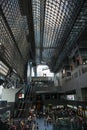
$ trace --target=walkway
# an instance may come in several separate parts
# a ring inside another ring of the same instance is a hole
[[[44,125],[44,119],[42,118],[39,119],[39,117],[36,121],[36,123],[38,123],[39,130],[73,130],[68,126],[69,127],[65,127],[61,126],[62,127],[56,128],[54,127],[53,124]]]
[[[39,119],[39,117],[36,121],[36,123],[38,123],[39,130],[53,130],[53,125],[52,124],[44,125],[44,119],[42,118]]]

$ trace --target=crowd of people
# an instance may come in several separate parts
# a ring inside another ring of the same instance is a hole
[[[56,130],[56,128],[64,127],[68,127],[72,130],[87,130],[87,120],[82,117],[78,116],[76,110],[74,110],[70,108],[61,108],[57,109],[54,109],[56,110],[50,109],[49,111],[45,111],[43,114],[42,112],[37,114],[35,111],[32,113],[30,115],[30,112],[28,117],[24,119],[25,118],[12,119],[14,118],[9,119],[7,122],[3,122],[0,118],[0,130],[40,130],[37,121],[38,118],[42,118],[44,121],[44,126],[49,126],[47,125],[52,124],[53,126],[53,130]],[[67,118],[67,122],[66,124],[62,124],[61,121],[65,121]],[[47,130],[47,128],[44,129]]]
[[[71,108],[65,107],[64,108],[60,108],[50,112],[52,113],[53,111],[54,118],[54,122],[55,126],[59,128],[60,127],[64,126],[65,127],[70,127],[71,130],[87,130],[87,119],[83,117],[79,116],[77,110]]]
[[[31,115],[27,118],[20,118],[16,119],[10,118],[12,119],[5,121],[7,122],[3,122],[0,118],[0,130],[35,130],[35,128],[37,128],[36,130],[38,130],[38,123],[37,125],[36,122],[36,115],[32,116]]]

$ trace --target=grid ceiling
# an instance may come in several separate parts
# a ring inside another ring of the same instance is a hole
[[[9,64],[9,66],[13,67],[18,73],[21,76],[23,76],[24,72],[24,66],[26,63],[29,57],[29,47],[30,47],[29,43],[28,43],[26,38],[27,34],[29,34],[28,26],[27,21],[27,20],[26,16],[22,16],[20,10],[18,2],[18,0],[1,0],[0,3],[0,15],[1,13],[0,18],[0,42],[2,45],[4,49],[4,54],[1,54],[4,56],[2,56],[5,61]]]
[[[66,44],[67,38],[68,38],[78,15],[81,9],[84,2],[85,1],[77,0],[70,0],[72,1],[64,0],[41,0],[43,1],[38,0],[34,0],[32,1],[33,7],[33,11],[34,29],[35,33],[36,49],[36,51],[38,47],[39,60],[40,59],[40,55],[42,55],[42,61],[46,62],[48,65],[51,61],[52,63],[52,59],[55,58],[57,60],[56,58],[60,55],[61,50],[63,49]],[[45,23],[41,24],[42,17],[44,22]],[[42,32],[43,36],[41,34]],[[43,49],[42,50],[42,51],[39,50]],[[49,60],[49,63],[48,62]]]
[[[67,55],[68,55],[71,49],[76,42],[77,39],[78,41],[78,39],[81,34],[81,32],[83,32],[87,26],[87,2],[85,3],[84,3],[83,7],[77,19],[76,20],[76,21],[73,27],[72,31],[71,31],[66,43],[66,45],[61,54],[60,54],[58,59],[56,63],[55,70],[55,72],[57,68],[58,69],[61,62],[63,62],[63,60],[66,56]]]
[[[1,46],[0,56],[2,56],[4,60],[6,60],[8,64],[9,62],[9,66],[13,66],[14,69],[17,70],[18,74],[20,71],[21,69],[21,76],[23,73],[23,68],[24,70],[23,63],[23,62],[20,55],[19,56],[19,51],[18,53],[16,46],[15,48],[15,43],[14,42],[9,34],[9,33],[6,27],[2,17],[0,17],[0,45],[1,43],[0,48]],[[20,67],[20,70],[19,69]]]
[[[50,68],[54,68],[55,73],[56,71],[68,53],[69,51],[75,43],[84,29],[86,28],[87,24],[87,0],[36,0],[31,0],[32,4],[33,20],[34,28],[35,45],[36,53],[36,64],[41,63],[41,61],[45,62],[46,64],[50,66]],[[26,8],[25,11],[25,16],[21,14],[21,13],[18,0],[0,0],[0,43],[3,48],[0,52],[0,54],[2,54],[3,59],[5,59],[9,64],[11,66],[21,75],[23,75],[24,67],[29,57],[29,53],[30,45],[26,38],[29,35],[31,28],[29,29],[28,21],[29,17],[29,13],[26,13]],[[26,4],[30,1],[26,0]],[[31,41],[31,46],[33,43],[31,39]],[[31,33],[30,37],[33,34]]]
[[[10,28],[11,28],[11,30],[17,43],[18,47],[19,47],[22,54],[25,59],[27,58],[25,57],[26,49],[25,51],[21,51],[25,48],[23,48],[24,44],[23,46],[24,43],[24,41],[27,47],[27,41],[25,41],[27,39],[25,37],[28,33],[28,28],[26,16],[22,17],[20,12],[19,3],[18,5],[18,0],[5,0],[5,1],[3,0],[2,5],[2,9],[8,23]]]

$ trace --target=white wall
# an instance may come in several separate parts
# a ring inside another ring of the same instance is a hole
[[[7,100],[7,102],[15,102],[15,95],[20,89],[21,88],[16,89],[8,88],[10,89],[4,88],[2,90],[2,100]]]

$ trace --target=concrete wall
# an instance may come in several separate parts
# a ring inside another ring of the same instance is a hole
[[[8,88],[10,89],[4,88],[2,90],[2,100],[7,100],[7,102],[15,102],[15,95],[20,89],[21,88],[16,89]]]
[[[65,92],[73,90],[76,90],[76,96],[78,100],[82,100],[82,93],[81,89],[83,88],[87,88],[87,72],[83,73],[82,72],[82,66],[79,67],[75,70],[73,71],[71,79],[64,81],[61,88],[62,88],[62,91]],[[74,75],[77,77],[72,76],[77,73],[77,75]],[[86,92],[87,94],[87,91]]]

